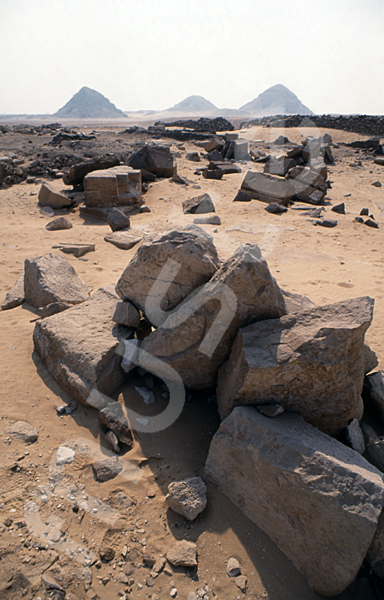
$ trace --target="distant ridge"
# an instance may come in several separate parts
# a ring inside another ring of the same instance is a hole
[[[100,93],[88,87],[82,87],[65,105],[56,112],[53,116],[57,117],[74,118],[127,118],[124,112],[120,110],[104,96]]]
[[[165,110],[172,111],[188,112],[195,111],[207,111],[214,110],[217,108],[214,104],[207,100],[203,97],[198,95],[192,95],[170,108]]]
[[[254,116],[268,116],[290,114],[313,115],[314,113],[299,100],[297,96],[282,84],[278,84],[269,88],[259,95],[258,97],[244,105],[238,110],[243,111],[248,111]]]

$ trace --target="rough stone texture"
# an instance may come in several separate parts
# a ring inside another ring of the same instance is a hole
[[[382,512],[380,516],[377,529],[366,557],[367,562],[369,563],[372,569],[380,578],[384,578],[384,512]]]
[[[367,376],[370,394],[370,404],[373,410],[380,420],[384,423],[384,381],[382,372],[378,371]]]
[[[167,560],[174,566],[194,567],[197,566],[197,547],[195,543],[183,540],[176,543],[167,553]]]
[[[239,328],[253,321],[278,318],[286,313],[285,303],[279,288],[257,246],[252,244],[244,244],[225,262],[208,283],[170,315],[161,327],[152,332],[142,343],[142,349],[168,363],[178,372],[187,388],[199,390],[207,389],[215,385],[218,369],[228,357],[234,339]]]
[[[271,157],[271,159],[266,162],[264,166],[264,173],[267,173],[278,176],[283,177],[287,174],[290,169],[296,166],[296,161],[291,158],[287,158],[283,157],[281,160]]]
[[[38,310],[39,315],[41,318],[45,318],[64,311],[74,306],[72,304],[65,302],[55,302],[40,308]]]
[[[358,572],[374,536],[384,500],[384,486],[381,474],[357,453],[308,424],[298,415],[286,412],[273,419],[263,416],[254,407],[237,407],[221,425],[212,441],[205,469],[205,476],[271,538],[295,565],[316,592],[328,596],[339,594],[353,581]]]
[[[250,325],[240,330],[232,347],[230,358],[221,368],[218,378],[217,398],[220,415],[223,419],[230,413],[234,406],[274,402],[281,404],[284,408],[300,414],[311,424],[332,435],[337,434],[355,417],[359,422],[363,413],[363,403],[361,397],[364,375],[363,350],[364,335],[371,322],[374,300],[364,297],[315,308],[295,315],[288,315],[278,320],[268,320]]]
[[[296,314],[303,311],[313,308],[315,308],[315,304],[307,297],[300,294],[292,293],[281,289],[285,302],[288,315],[289,314]]]
[[[68,261],[60,256],[51,253],[47,255],[25,260],[24,285],[25,301],[34,307],[39,308],[55,302],[66,302],[72,304],[78,304],[86,300],[89,296],[89,289],[82,281]]]
[[[365,343],[363,348],[364,354],[364,373],[367,374],[369,373],[379,365],[378,360],[376,355],[374,351],[366,344]]]
[[[117,302],[112,318],[115,323],[135,328],[139,327],[140,321],[140,313],[132,303],[127,301],[125,302]]]
[[[176,160],[171,153],[168,147],[145,145],[145,146],[132,155],[129,161],[130,166],[135,169],[143,169],[154,174],[158,177],[162,177],[169,178],[177,174],[177,169]]]
[[[198,225],[202,224],[221,225],[221,218],[217,215],[211,215],[213,216],[203,217],[198,217],[193,220],[193,223]]]
[[[215,207],[211,198],[207,192],[203,194],[186,200],[182,204],[184,213],[187,214],[191,213],[196,214],[215,212]]]
[[[62,216],[55,219],[51,221],[46,225],[46,229],[50,231],[52,231],[70,229],[73,227],[72,223],[65,217]]]
[[[12,437],[12,438],[21,440],[26,443],[32,443],[36,441],[38,437],[38,432],[36,428],[28,423],[23,421],[18,421],[7,429],[7,431]]]
[[[130,448],[133,446],[133,438],[131,429],[123,410],[122,405],[118,402],[114,402],[109,404],[99,412],[99,420],[105,425],[114,433],[120,442],[125,444]]]
[[[251,198],[266,202],[269,204],[273,202],[287,206],[295,193],[295,190],[291,182],[271,175],[250,171],[248,171],[241,186],[241,190],[247,192]]]
[[[122,212],[118,208],[114,207],[108,216],[107,220],[113,232],[121,230],[125,228],[130,228],[130,217]]]
[[[130,249],[142,240],[142,237],[123,231],[119,231],[108,235],[104,237],[104,241],[111,243],[120,249],[126,250]]]
[[[352,448],[360,454],[363,454],[365,450],[364,436],[357,419],[352,419],[351,423],[347,426],[346,431],[346,435],[347,439],[351,445]]]
[[[205,508],[207,503],[206,492],[206,486],[203,480],[199,477],[194,477],[169,484],[168,489],[168,493],[166,497],[166,502],[168,506],[176,512],[182,515],[190,521],[193,521]]]
[[[127,166],[117,166],[109,169],[92,172],[87,174],[84,178],[84,184],[85,202],[86,206],[132,205],[141,203],[141,170],[134,170]]]
[[[182,230],[176,230],[159,237],[143,243],[121,276],[115,289],[122,299],[128,299],[146,314],[150,321],[155,325],[161,324],[166,319],[161,311],[169,311],[173,309],[193,291],[208,281],[220,266],[218,255],[212,237],[196,226],[189,226]]]
[[[55,209],[61,208],[72,205],[73,201],[66,196],[56,191],[55,187],[51,184],[45,181],[41,186],[38,194],[38,198],[40,206],[48,206]]]
[[[73,186],[82,184],[84,178],[88,173],[100,170],[104,170],[119,165],[120,159],[116,156],[101,155],[97,157],[85,160],[72,166],[67,173],[64,174],[63,181],[66,185],[73,185]]]
[[[226,569],[227,571],[227,575],[230,577],[235,577],[240,575],[241,573],[241,567],[239,561],[233,557],[232,557],[228,560]]]
[[[114,478],[121,472],[123,467],[116,457],[111,457],[95,462],[92,466],[93,471],[97,481],[104,482],[110,480]]]
[[[22,273],[17,280],[9,292],[8,291],[3,302],[1,305],[1,310],[6,310],[14,308],[23,304],[25,300],[24,287],[24,273]]]
[[[121,358],[116,352],[120,340],[132,338],[134,330],[120,325],[116,325],[112,320],[112,315],[118,299],[115,294],[100,288],[89,300],[75,307],[36,323],[33,335],[35,349],[50,373],[61,387],[82,404],[86,404],[88,396],[94,388],[107,395],[112,393],[124,380],[124,373],[120,366]]]

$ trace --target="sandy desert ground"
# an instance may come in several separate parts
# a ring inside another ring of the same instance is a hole
[[[37,315],[30,306],[24,305],[0,314],[0,356],[2,379],[0,394],[0,598],[6,600],[47,598],[56,591],[46,591],[40,577],[47,570],[66,591],[66,598],[114,600],[125,596],[134,600],[170,598],[171,589],[177,588],[177,598],[184,600],[192,590],[207,599],[232,600],[243,598],[278,600],[314,600],[319,597],[277,547],[223,495],[209,487],[207,508],[192,524],[167,508],[164,499],[170,481],[201,474],[211,438],[220,423],[214,401],[202,395],[192,395],[175,425],[160,434],[137,434],[133,449],[122,457],[127,461],[127,472],[108,482],[97,483],[92,476],[92,445],[109,448],[95,410],[81,406],[69,416],[58,416],[55,407],[70,400],[50,376],[33,351],[32,334]],[[375,299],[374,319],[365,339],[384,365],[384,168],[373,163],[372,157],[339,144],[369,137],[329,130],[333,139],[335,162],[328,170],[332,186],[327,195],[332,204],[346,203],[346,215],[336,215],[326,206],[326,215],[339,221],[333,230],[315,226],[296,209],[279,216],[267,213],[263,202],[232,202],[248,168],[261,171],[263,166],[250,162],[241,164],[242,173],[225,176],[222,181],[206,180],[194,173],[199,165],[184,158],[187,152],[203,150],[194,144],[165,141],[177,155],[178,173],[192,181],[187,187],[163,179],[152,183],[143,199],[152,211],[131,217],[132,231],[140,232],[144,238],[192,223],[194,216],[183,214],[181,201],[204,192],[210,193],[223,224],[202,226],[212,235],[222,260],[227,257],[243,242],[258,243],[280,287],[306,295],[319,305],[368,294]],[[0,297],[4,297],[23,270],[24,259],[49,253],[59,241],[96,243],[96,250],[81,259],[65,255],[85,283],[95,289],[114,284],[138,248],[125,251],[103,241],[110,229],[107,223],[83,219],[77,211],[57,210],[56,215],[66,214],[74,227],[66,231],[46,231],[45,226],[51,218],[38,207],[37,196],[40,185],[23,183],[0,191]],[[176,539],[187,539],[198,543],[198,569],[173,568],[169,566],[147,586],[150,568],[142,565],[142,552],[156,559],[164,555]],[[59,478],[52,465],[56,449],[69,441],[78,443],[83,438],[91,450],[77,453],[73,463],[63,467]],[[355,582],[337,598],[345,600],[375,600],[367,568],[363,568]],[[8,437],[8,425],[20,419],[39,428],[39,440],[29,446]],[[249,582],[245,595],[226,574],[226,562],[231,555],[238,559]],[[240,136],[257,142],[260,151],[283,131],[254,128],[243,131]],[[363,207],[368,207],[381,227],[376,230],[353,221]],[[108,564],[99,563],[97,553],[100,546],[112,546],[116,551],[116,558]],[[36,503],[32,528],[22,527],[30,502]],[[305,131],[290,129],[283,132],[291,141],[298,142]],[[84,552],[91,558],[92,583],[81,562]],[[80,493],[83,505],[74,513],[70,494]],[[134,381],[130,381],[120,393],[134,397]],[[64,544],[73,544],[73,559],[66,556]],[[66,189],[61,180],[52,182],[58,190]],[[362,160],[362,166],[349,166],[354,160]],[[1,524],[7,519],[13,519],[10,528]],[[383,184],[382,188],[371,185],[379,179]]]

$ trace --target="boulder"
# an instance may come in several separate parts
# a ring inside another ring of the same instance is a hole
[[[224,142],[220,139],[216,137],[213,137],[210,141],[206,143],[204,147],[205,147],[206,152],[210,152],[216,150],[220,151],[223,147],[224,146]]]
[[[63,176],[63,182],[67,185],[81,185],[85,176],[91,172],[108,169],[119,165],[120,159],[118,156],[108,155],[102,155],[100,156],[94,157],[80,162],[72,166]]]
[[[181,540],[174,545],[167,553],[167,560],[174,566],[193,567],[197,566],[197,547],[195,543],[184,540]]]
[[[130,249],[142,240],[142,237],[125,231],[118,231],[120,232],[115,232],[104,237],[104,241],[111,243],[120,249],[126,250]]]
[[[241,186],[241,190],[248,193],[251,198],[266,202],[269,204],[273,202],[287,206],[296,192],[290,181],[277,177],[263,173],[248,171]]]
[[[35,350],[50,373],[64,390],[82,404],[86,404],[89,395],[95,388],[108,396],[120,386],[124,379],[124,373],[120,366],[121,358],[116,352],[120,340],[132,338],[134,330],[121,325],[116,325],[111,319],[118,299],[115,294],[100,288],[90,299],[75,307],[37,322],[34,329],[33,338]]]
[[[298,415],[286,412],[270,420],[252,407],[237,407],[222,423],[211,444],[204,472],[207,479],[223,493],[271,538],[307,579],[310,586],[318,593],[327,596],[339,594],[354,580],[375,534],[384,499],[384,486],[381,474],[360,455],[307,423]]]
[[[131,327],[137,328],[140,324],[140,313],[133,304],[128,301],[124,301],[120,302],[117,302],[112,318],[115,323]]]
[[[38,194],[38,198],[40,206],[48,206],[55,209],[71,206],[74,203],[71,199],[57,191],[53,185],[47,182],[42,183],[42,184]]]
[[[46,229],[49,231],[63,230],[67,229],[71,229],[73,226],[71,222],[65,217],[62,216],[55,219],[51,221],[46,225]]]
[[[23,304],[25,300],[24,287],[24,273],[22,273],[17,280],[9,292],[8,291],[3,302],[1,305],[1,310],[6,310],[14,308]]]
[[[239,328],[250,322],[266,319],[276,319],[286,313],[284,299],[279,288],[257,246],[252,244],[244,244],[225,262],[208,283],[188,299],[170,315],[164,323],[144,339],[141,348],[152,355],[160,358],[178,372],[187,388],[199,390],[207,389],[215,385],[218,370],[229,355],[233,341]]]
[[[83,186],[84,184],[85,205],[88,207],[101,206],[103,207],[117,205],[134,205],[142,203],[141,194],[141,171],[133,169],[127,166],[117,166],[109,169],[96,171],[87,174],[84,178]]]
[[[66,302],[72,304],[78,304],[85,301],[89,296],[89,289],[83,282],[77,274],[71,264],[65,259],[57,255],[51,253],[47,255],[25,260],[24,288],[25,294],[25,301],[36,308],[43,307],[55,302]]]
[[[166,497],[166,502],[169,507],[177,513],[182,515],[190,521],[193,521],[205,508],[207,503],[206,492],[206,486],[203,480],[199,477],[194,477],[169,484],[168,489],[168,493]]]
[[[125,228],[130,228],[130,217],[122,212],[118,208],[114,207],[108,216],[107,220],[113,232],[121,230]]]
[[[315,308],[273,320],[265,320],[240,329],[233,345],[229,359],[220,370],[218,377],[217,398],[220,415],[224,419],[235,406],[275,402],[301,415],[311,424],[334,436],[347,426],[354,417],[360,422],[363,412],[362,394],[364,375],[363,345],[365,333],[371,323],[374,300],[364,297]]]
[[[177,169],[176,160],[171,153],[168,147],[145,145],[130,157],[129,162],[130,166],[134,169],[143,169],[160,177],[169,178],[177,174]]]
[[[154,239],[143,242],[139,249],[122,274],[116,286],[116,291],[123,300],[130,300],[135,306],[143,311],[151,322],[156,326],[160,325],[167,316],[164,312],[172,310],[194,290],[208,281],[220,266],[219,258],[211,236],[195,225],[191,225],[181,230],[175,230]]]
[[[215,212],[215,207],[211,198],[208,193],[206,193],[199,196],[183,201],[182,205],[183,207],[183,211],[185,214],[192,213],[200,214],[205,213]]]

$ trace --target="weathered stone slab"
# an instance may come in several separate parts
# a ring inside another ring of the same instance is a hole
[[[86,253],[95,251],[95,244],[75,243],[67,242],[63,242],[59,244],[51,247],[54,249],[60,249],[63,253],[68,254],[72,254],[76,257],[79,258],[85,255]]]
[[[251,171],[248,171],[241,186],[241,190],[246,192],[254,199],[255,199],[269,203],[274,202],[287,206],[295,193],[295,190],[290,181],[270,175]]]
[[[53,185],[45,181],[41,186],[38,194],[38,198],[40,206],[48,206],[56,209],[70,206],[74,203],[71,199],[57,191]]]
[[[25,300],[24,285],[24,273],[22,273],[17,280],[9,292],[8,291],[3,302],[1,305],[1,310],[6,310],[14,308],[23,304]]]
[[[132,338],[134,330],[121,325],[116,325],[111,319],[118,299],[115,294],[100,288],[90,299],[75,307],[37,322],[34,329],[33,338],[35,349],[50,373],[61,387],[82,404],[86,404],[89,395],[94,388],[109,396],[123,381],[125,375],[120,366],[121,358],[116,352],[120,340]]]
[[[91,158],[80,162],[72,166],[63,176],[63,182],[67,185],[73,185],[73,186],[82,184],[85,176],[89,173],[98,170],[104,170],[119,165],[120,160],[118,156],[102,155],[97,157]]]
[[[273,402],[279,403],[286,409],[300,414],[311,424],[332,435],[336,434],[354,418],[360,421],[363,413],[362,393],[364,374],[363,346],[365,333],[371,323],[374,300],[364,297],[315,308],[301,313],[287,315],[278,320],[268,320],[250,325],[240,330],[233,345],[229,359],[220,370],[218,378],[217,398],[220,415],[224,419],[235,406]]]
[[[122,231],[118,231],[120,232],[115,232],[104,237],[104,240],[116,246],[117,248],[125,250],[129,250],[142,240],[142,237],[128,232]]]
[[[172,310],[194,290],[208,281],[219,267],[220,263],[212,237],[194,224],[181,230],[172,231],[160,237],[143,242],[117,283],[116,290],[120,297],[131,301],[135,306],[143,311],[154,325],[160,325],[166,317],[163,312]]]
[[[272,419],[264,416],[252,407],[237,407],[222,423],[211,444],[205,468],[205,477],[223,493],[271,538],[306,578],[315,591],[326,596],[332,596],[342,592],[356,577],[376,530],[384,499],[384,487],[381,474],[357,453],[308,424],[298,415],[286,412]]]
[[[89,288],[85,285],[69,262],[64,258],[51,253],[47,255],[25,260],[24,288],[25,294],[25,301],[36,308],[40,308],[56,302],[64,302],[72,304],[78,304],[85,301],[89,296]]]
[[[179,374],[187,388],[199,390],[207,389],[215,385],[218,370],[229,355],[233,341],[239,328],[248,323],[259,320],[275,318],[286,314],[284,299],[279,288],[257,246],[252,244],[244,244],[225,262],[208,283],[188,299],[170,315],[164,323],[143,340],[142,349],[172,366]]]
[[[121,230],[125,228],[130,228],[130,217],[122,212],[118,208],[114,207],[111,212],[108,216],[107,220],[113,232]]]
[[[133,169],[127,166],[117,166],[109,169],[92,172],[87,174],[84,178],[85,205],[89,207],[97,206],[128,205],[141,204],[141,171]]]

